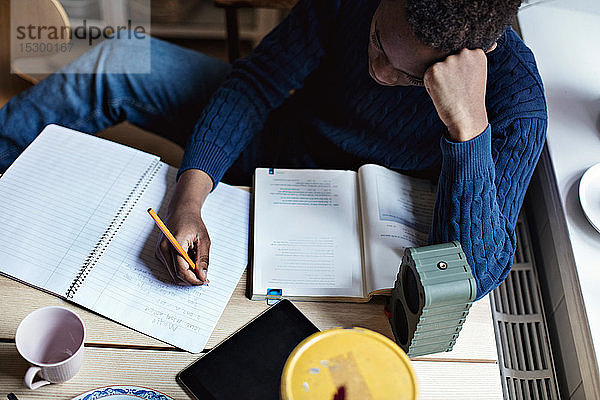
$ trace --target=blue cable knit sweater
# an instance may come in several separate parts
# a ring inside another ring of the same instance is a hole
[[[499,40],[497,48],[488,54],[488,76],[486,102],[490,125],[482,134],[468,142],[456,143],[447,140],[446,131],[424,87],[387,87],[377,84],[368,73],[367,49],[370,23],[378,2],[367,0],[301,0],[284,21],[268,35],[248,58],[237,61],[229,78],[210,100],[186,148],[180,172],[193,168],[202,169],[218,182],[244,149],[258,134],[267,135],[266,146],[275,141],[287,157],[301,158],[299,164],[329,168],[355,168],[364,163],[375,163],[400,171],[439,176],[437,197],[430,237],[432,243],[442,243],[459,239],[473,270],[478,288],[477,298],[481,298],[505,278],[511,267],[516,244],[515,231],[516,221],[527,187],[545,140],[547,117],[543,88],[533,55],[512,30],[507,30]]]

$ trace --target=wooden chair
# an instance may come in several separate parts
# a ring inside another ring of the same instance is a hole
[[[11,8],[10,13],[12,26],[46,26],[55,27],[59,30],[65,28],[70,29],[70,21],[62,5],[56,0],[22,0],[17,2],[11,2]],[[12,71],[24,79],[35,84],[45,77],[48,74],[32,74],[28,72],[32,63],[42,63],[50,57],[58,52],[58,47],[52,47],[52,49],[43,52],[43,56],[36,52],[27,51],[27,49],[20,46],[15,46],[11,50],[11,67]],[[63,43],[68,43],[70,39],[66,38],[62,40],[53,41],[53,44],[59,46]]]
[[[227,36],[228,57],[230,62],[232,62],[240,56],[239,29],[237,9],[242,8],[258,8],[281,9],[290,9],[296,4],[298,0],[213,0],[213,4],[218,7],[225,9],[225,13]]]
[[[10,0],[0,0],[0,107],[2,107],[8,100],[22,91],[30,87],[30,83],[11,73],[10,36]]]

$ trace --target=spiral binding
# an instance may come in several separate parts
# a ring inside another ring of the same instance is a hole
[[[92,269],[97,263],[108,247],[143,194],[149,185],[162,167],[160,160],[154,160],[148,167],[128,195],[112,220],[92,250],[83,263],[83,264],[66,293],[66,299],[72,299],[83,283]]]

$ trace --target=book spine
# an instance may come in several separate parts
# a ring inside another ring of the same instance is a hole
[[[135,206],[149,185],[162,167],[161,161],[157,159],[151,163],[134,186],[130,193],[129,193],[106,229],[84,262],[71,284],[65,295],[67,299],[72,299],[76,293],[83,284],[90,272],[94,267],[105,252]]]

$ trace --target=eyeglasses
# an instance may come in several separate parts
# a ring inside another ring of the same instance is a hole
[[[397,76],[404,78],[408,82],[412,85],[417,86],[424,86],[423,78],[418,77],[399,69],[393,67],[384,49],[379,35],[379,31],[377,28],[377,21],[374,21],[374,28],[371,34],[371,41],[377,49],[377,50],[381,52],[387,60],[387,63]]]

